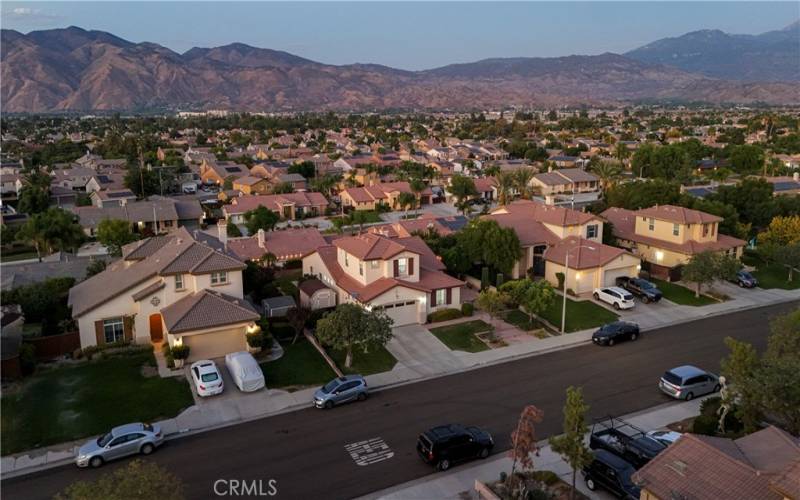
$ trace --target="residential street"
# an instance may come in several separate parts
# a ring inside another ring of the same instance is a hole
[[[593,417],[626,414],[663,403],[668,400],[656,387],[662,371],[686,363],[718,371],[720,358],[727,352],[722,342],[726,335],[752,342],[759,348],[764,347],[770,318],[798,306],[796,302],[724,315],[648,332],[638,341],[604,349],[591,345],[556,352],[412,384],[374,394],[366,403],[349,405],[329,411],[306,409],[171,441],[150,458],[184,479],[186,498],[213,498],[215,480],[263,480],[265,490],[268,479],[276,479],[279,498],[352,498],[433,473],[416,455],[414,446],[419,432],[436,424],[458,422],[486,427],[495,437],[497,454],[509,447],[509,435],[524,404],[534,404],[545,411],[545,419],[537,431],[540,439],[560,431],[565,388],[570,385],[582,385]],[[66,466],[1,482],[3,496],[8,499],[47,499],[75,480],[95,478],[123,462],[95,471]],[[374,446],[369,465],[360,465],[360,451],[368,452],[361,443],[368,440]]]

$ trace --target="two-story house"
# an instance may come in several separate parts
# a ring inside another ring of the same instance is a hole
[[[227,179],[234,180],[249,175],[249,170],[245,165],[232,162],[212,161],[204,159],[201,164],[199,174],[204,184],[211,185],[223,185]]]
[[[531,181],[531,185],[539,190],[542,196],[549,196],[557,194],[570,194],[595,192],[599,191],[600,186],[599,179],[596,175],[578,168],[567,168],[553,170],[543,173],[536,174]]]
[[[393,321],[395,326],[426,322],[427,315],[436,310],[444,308],[459,308],[461,303],[461,288],[464,283],[443,272],[444,266],[420,237],[390,238],[374,233],[338,238],[303,258],[303,273],[315,276],[320,283],[312,283],[316,292],[323,285],[334,292],[335,303],[357,303],[369,309],[382,309]],[[313,302],[307,305],[313,308],[319,307]],[[304,283],[305,289],[312,285]]]
[[[81,348],[124,341],[159,344],[166,340],[171,346],[185,344],[190,347],[190,360],[213,358],[246,349],[245,332],[254,330],[259,315],[243,298],[242,271],[245,267],[242,262],[205,242],[198,241],[184,228],[170,234],[141,240],[124,247],[122,258],[100,273],[76,285],[70,290],[69,299],[73,317],[79,326]]]
[[[613,224],[613,232],[621,247],[628,249],[650,265],[650,272],[662,276],[668,275],[670,270],[688,262],[693,255],[706,251],[725,252],[736,257],[741,257],[746,241],[719,233],[719,224],[723,219],[717,216],[696,210],[670,205],[659,205],[634,211],[613,207],[603,212],[601,216]]]

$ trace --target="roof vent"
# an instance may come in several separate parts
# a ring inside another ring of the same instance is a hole
[[[675,460],[666,466],[678,473],[680,475],[685,477],[688,466],[685,462],[679,460]]]

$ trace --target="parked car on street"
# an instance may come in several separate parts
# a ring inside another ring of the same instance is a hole
[[[757,286],[758,282],[756,278],[749,272],[745,270],[741,270],[737,272],[736,277],[734,281],[739,287],[746,288],[753,288]]]
[[[660,301],[663,295],[661,291],[651,282],[641,278],[622,277],[618,277],[616,281],[616,285],[630,292],[635,296],[640,298],[645,303],[656,302]]]
[[[611,305],[617,310],[624,309],[629,309],[633,308],[635,304],[633,295],[624,289],[619,287],[605,287],[603,288],[597,288],[593,293],[593,297],[597,300],[605,302]]]
[[[116,427],[106,434],[98,438],[89,441],[79,448],[76,454],[76,466],[81,467],[91,467],[96,468],[111,460],[137,454],[148,455],[164,442],[164,436],[159,426],[145,423],[132,423]]]
[[[488,457],[494,445],[493,439],[488,432],[477,427],[467,427],[455,424],[449,424],[435,427],[422,433],[418,439],[416,450],[425,462],[433,465],[439,470],[444,471],[448,469],[455,463],[478,458],[482,459]]]
[[[314,406],[321,408],[329,409],[336,405],[352,401],[364,401],[369,395],[366,380],[360,375],[347,375],[332,380],[324,386],[316,391],[313,398]]]
[[[198,395],[204,397],[216,395],[223,392],[224,386],[222,377],[214,362],[210,360],[201,360],[192,364],[190,368],[191,375]]]
[[[655,431],[648,431],[647,436],[658,441],[668,447],[676,441],[682,436],[682,433],[666,430],[657,430]]]
[[[592,334],[592,340],[595,344],[600,345],[612,346],[616,343],[627,340],[635,341],[639,336],[640,332],[638,324],[624,321],[616,321],[602,326]]]
[[[666,371],[659,381],[659,387],[661,391],[674,398],[679,399],[684,399],[688,401],[696,397],[715,392],[720,391],[720,385],[717,375],[712,373],[690,365],[683,365]]]
[[[236,386],[243,392],[253,392],[265,387],[265,381],[263,373],[260,367],[251,354],[245,351],[237,352],[226,354],[225,359],[226,366]]]
[[[593,424],[590,435],[589,445],[592,450],[606,450],[622,458],[638,469],[647,463],[667,447],[661,442],[648,436],[645,431],[619,418],[610,417],[604,420],[598,421]]]
[[[625,500],[639,500],[641,491],[633,482],[631,477],[635,470],[632,465],[614,454],[605,450],[597,450],[594,454],[594,460],[582,470],[587,488],[593,491],[600,487]]]

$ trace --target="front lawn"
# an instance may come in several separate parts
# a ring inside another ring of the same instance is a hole
[[[582,301],[575,301],[568,298],[566,310],[565,329],[567,333],[598,327],[604,324],[618,320],[618,315],[588,300]],[[558,296],[553,303],[541,316],[560,331],[561,324],[562,304],[563,297]]]
[[[447,326],[428,329],[429,331],[452,350],[456,350],[468,352],[478,352],[488,350],[488,346],[475,335],[477,334],[491,330],[491,326],[482,320],[474,320],[466,322]]]
[[[164,379],[157,376],[145,377],[142,373],[143,364],[155,364],[152,352],[123,354],[78,365],[43,371],[25,380],[19,391],[2,397],[1,443],[3,455],[100,434],[117,425],[139,421],[148,422],[176,416],[179,412],[193,404],[191,392],[185,379]]]
[[[260,365],[265,377],[267,386],[273,388],[286,388],[295,389],[306,386],[321,385],[334,378],[336,375],[315,347],[302,336],[294,345],[291,341],[282,343],[284,355],[277,360],[265,362]]]
[[[698,298],[693,290],[677,284],[655,279],[650,280],[663,292],[663,298],[680,305],[701,306],[717,303],[717,301],[709,297],[702,295]]]
[[[345,351],[341,350],[327,349],[328,353],[340,369],[345,373],[368,375],[392,370],[397,361],[391,353],[384,347],[371,347],[368,353],[358,350],[354,350],[353,355],[353,359],[351,368],[345,368]]]
[[[524,331],[530,331],[539,329],[545,326],[535,319],[531,323],[529,316],[519,309],[513,309],[503,314],[503,320],[508,323],[511,324]]]

